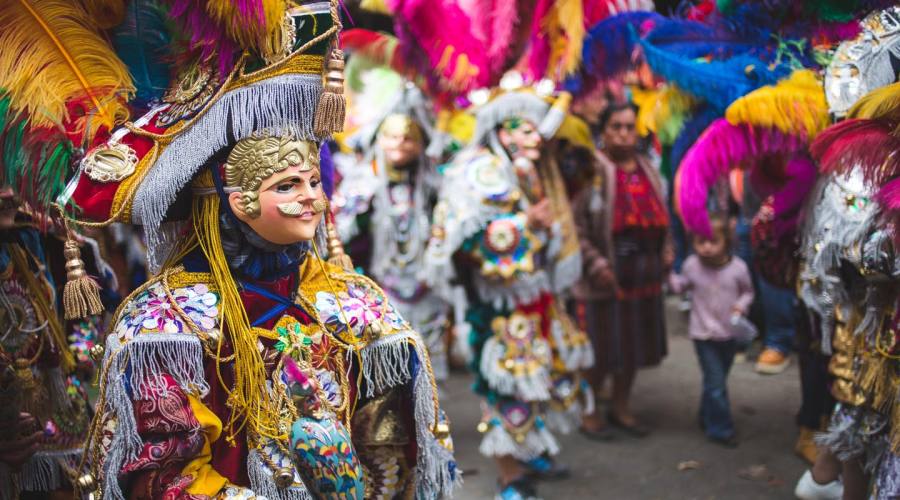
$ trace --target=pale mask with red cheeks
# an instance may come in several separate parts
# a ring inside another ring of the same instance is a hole
[[[319,167],[319,151],[316,142],[295,140],[282,137],[247,138],[239,141],[229,155],[225,167],[225,181],[229,204],[235,216],[265,240],[278,245],[289,245],[313,239],[327,204],[321,181]]]
[[[529,121],[518,118],[514,118],[504,122],[498,131],[498,139],[513,161],[522,158],[534,162],[540,159],[541,151],[540,149],[543,141],[536,125]]]
[[[384,155],[384,159],[390,167],[401,168],[409,166],[419,159],[424,147],[423,135],[418,125],[408,116],[400,114],[395,114],[387,117],[379,128],[377,142]]]

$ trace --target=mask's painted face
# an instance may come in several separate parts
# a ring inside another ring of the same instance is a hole
[[[13,188],[7,185],[0,186],[0,230],[7,229],[13,227],[20,202],[20,201]]]
[[[501,144],[506,150],[510,156],[512,160],[523,158],[535,162],[540,159],[541,152],[542,138],[538,131],[537,126],[531,122],[518,118],[514,118],[503,123],[498,131],[498,137]]]
[[[391,167],[405,167],[414,163],[420,156],[423,150],[423,138],[422,133],[417,124],[407,115],[396,114],[386,117],[379,129],[377,141],[385,156],[385,159]]]
[[[226,184],[229,189],[239,188],[228,195],[229,204],[236,217],[247,225],[266,241],[281,245],[286,245],[312,240],[327,205],[320,177],[318,149],[315,143],[304,141],[294,141],[281,138],[265,138],[261,139],[247,139],[238,143],[230,155],[226,164]]]

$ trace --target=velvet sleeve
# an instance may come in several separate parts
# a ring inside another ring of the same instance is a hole
[[[129,498],[138,499],[149,498],[202,498],[215,495],[225,486],[226,480],[209,466],[210,456],[210,442],[218,438],[221,431],[221,422],[196,398],[185,393],[170,375],[162,375],[159,380],[162,385],[153,398],[134,400],[134,412],[142,447],[137,457],[125,463],[118,476]]]

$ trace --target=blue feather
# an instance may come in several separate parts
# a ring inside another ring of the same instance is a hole
[[[721,113],[704,102],[694,112],[690,119],[685,122],[680,133],[674,142],[671,151],[670,160],[673,171],[677,171],[681,161],[687,151],[696,141],[715,119],[721,117]]]
[[[590,75],[597,78],[606,78],[614,76],[627,70],[631,62],[630,55],[636,46],[637,38],[635,34],[637,28],[649,21],[655,23],[665,20],[663,16],[654,12],[647,12],[642,11],[625,13],[609,17],[597,23],[588,30],[583,43],[582,52],[585,70]]]
[[[693,95],[704,99],[721,112],[736,99],[761,86],[773,83],[790,73],[790,68],[780,66],[771,71],[760,59],[743,54],[724,60],[703,61],[673,53],[655,46],[643,39],[641,42],[646,60],[653,71],[662,77],[676,84],[685,91]]]
[[[170,47],[171,37],[165,9],[152,0],[132,0],[128,5],[125,21],[113,30],[113,45],[118,55],[130,70],[136,89],[136,100],[138,105],[150,103],[161,98],[169,85],[171,76],[170,66],[171,60]]]
[[[720,59],[751,52],[760,45],[764,45],[765,41],[750,40],[745,37],[739,36],[730,30],[693,21],[676,19],[666,19],[655,24],[653,30],[646,34],[644,40],[671,53],[691,58],[702,57],[711,57],[715,59]]]

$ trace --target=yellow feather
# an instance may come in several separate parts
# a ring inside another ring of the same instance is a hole
[[[802,135],[811,139],[829,125],[828,108],[822,85],[811,70],[796,70],[788,78],[773,85],[762,87],[733,102],[726,111],[726,119],[734,125],[747,124],[768,127],[774,127],[787,134]]]
[[[126,0],[80,0],[80,2],[87,13],[102,30],[110,29],[120,24],[124,20],[126,4]]]
[[[636,87],[632,88],[633,101],[638,106],[637,131],[642,137],[654,133],[664,145],[672,144],[679,133],[689,112],[696,104],[696,99],[681,91],[677,86],[670,84],[655,90],[643,90]]]
[[[565,47],[562,57],[562,67],[566,75],[576,72],[581,62],[582,46],[586,31],[584,24],[584,13],[582,0],[557,0],[555,7],[560,25],[565,36]]]
[[[868,93],[857,101],[848,113],[848,118],[873,119],[881,119],[887,117],[896,117],[900,112],[900,83],[895,83],[877,89]]]
[[[281,36],[281,27],[287,7],[285,0],[262,0],[263,16],[263,23],[256,21],[247,21],[233,0],[207,0],[206,5],[206,10],[210,17],[225,29],[226,33],[242,47],[255,50],[263,55],[271,55],[273,48],[277,48],[281,45],[271,41]]]
[[[367,11],[380,14],[388,15],[392,15],[392,13],[386,4],[385,0],[361,0],[360,4],[360,8]]]
[[[70,131],[81,131],[86,143],[100,127],[110,128],[117,122],[127,119],[128,113],[125,101],[134,90],[128,70],[98,33],[96,26],[78,4],[65,0],[11,0],[0,11],[0,87],[10,95],[12,113],[28,115],[31,128],[67,125]],[[86,117],[69,117],[66,105],[81,101],[85,104],[87,113]]]

